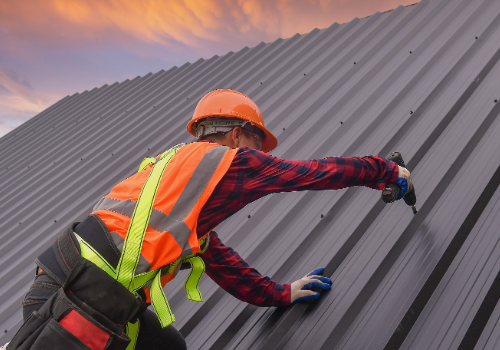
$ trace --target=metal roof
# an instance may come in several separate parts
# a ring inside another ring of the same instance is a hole
[[[165,288],[177,320],[175,326],[185,335],[189,349],[468,349],[473,348],[498,349],[500,342],[500,304],[500,249],[498,229],[500,222],[500,117],[500,2],[496,0],[423,0],[419,3],[312,32],[203,60],[67,97],[0,139],[0,344],[10,339],[21,324],[21,303],[34,275],[34,258],[48,245],[65,225],[83,219],[97,200],[116,183],[134,171],[144,156],[158,154],[172,145],[193,140],[184,128],[200,97],[214,88],[232,88],[251,96],[261,108],[270,129],[278,136],[279,144],[272,154],[285,159],[309,159],[335,155],[386,155],[391,151],[400,150],[412,175],[417,192],[417,216],[403,203],[384,205],[378,193],[366,188],[271,195],[249,205],[218,227],[219,236],[262,273],[280,282],[292,282],[318,266],[324,266],[334,285],[318,302],[297,304],[287,308],[259,308],[237,301],[205,277],[201,282],[204,303],[189,302],[184,296],[182,274]]]

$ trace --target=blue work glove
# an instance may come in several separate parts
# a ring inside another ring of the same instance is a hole
[[[401,189],[399,195],[395,200],[399,200],[403,198],[405,194],[413,188],[413,186],[410,173],[407,169],[401,166],[398,166],[399,171],[398,172],[398,178],[396,182],[400,187]]]
[[[318,268],[313,271],[301,279],[296,281],[291,284],[291,302],[294,303],[300,301],[308,301],[320,298],[320,293],[315,292],[311,290],[314,286],[315,287],[326,290],[330,290],[332,282],[329,278],[321,276],[325,269],[326,268]]]

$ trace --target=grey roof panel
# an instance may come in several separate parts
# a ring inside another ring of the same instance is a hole
[[[189,349],[312,349],[351,348],[389,349],[477,347],[494,349],[499,342],[500,254],[496,232],[500,175],[499,145],[500,31],[500,2],[493,0],[423,0],[417,4],[322,29],[203,60],[66,97],[0,139],[0,200],[0,331],[0,343],[9,340],[21,323],[21,302],[33,278],[34,258],[71,222],[84,218],[98,199],[123,178],[134,172],[143,156],[158,154],[174,144],[194,140],[184,129],[199,99],[212,88],[233,88],[249,95],[260,105],[269,127],[277,136],[280,144],[271,154],[282,158],[307,159],[336,155],[386,154],[393,150],[401,151],[412,173],[418,197],[416,217],[404,204],[383,205],[378,193],[362,187],[333,191],[285,193],[266,197],[243,208],[216,229],[222,239],[262,273],[282,282],[290,282],[323,264],[335,284],[318,302],[282,308],[259,308],[239,302],[205,277],[201,282],[204,303],[188,302],[183,289],[183,270],[165,289],[177,321],[175,325],[185,336]]]

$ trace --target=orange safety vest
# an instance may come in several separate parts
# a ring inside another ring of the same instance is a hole
[[[151,216],[145,235],[136,274],[164,267],[177,261],[173,267],[177,273],[180,258],[200,252],[201,241],[205,237],[197,238],[197,224],[199,215],[203,207],[219,182],[228,170],[237,150],[214,143],[194,142],[181,147],[169,162],[158,186]],[[154,165],[150,164],[142,170],[116,185],[109,194],[102,198],[95,206],[92,214],[98,215],[107,227],[118,249],[122,250],[123,245],[135,206]],[[175,277],[175,273],[169,273],[161,276],[162,287]],[[149,302],[151,302],[148,288],[144,288]]]

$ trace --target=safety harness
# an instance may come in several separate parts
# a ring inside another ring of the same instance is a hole
[[[160,181],[164,172],[172,158],[184,144],[179,144],[162,154],[158,159],[151,157],[145,158],[141,163],[138,171],[142,171],[147,167],[154,164],[148,179],[144,185],[135,207],[123,246],[120,259],[116,269],[111,266],[101,255],[79,236],[75,234],[80,246],[82,257],[88,259],[122,284],[133,294],[151,282],[151,303],[163,328],[175,322],[175,317],[170,308],[161,283],[161,276],[178,272],[177,265],[184,263],[190,263],[191,271],[184,285],[189,300],[203,302],[198,286],[205,269],[204,261],[196,255],[191,255],[179,258],[167,266],[139,274],[135,274],[149,221]],[[207,249],[209,240],[207,235],[200,243],[203,247],[201,253]]]
[[[168,165],[179,149],[184,145],[180,144],[165,152],[157,158],[146,158],[139,167],[139,172],[152,165],[150,173],[143,173],[147,179],[140,189],[123,243],[122,250],[119,257],[105,248],[109,242],[99,234],[99,228],[105,229],[104,223],[95,215],[90,215],[83,223],[74,223],[61,234],[53,245],[37,258],[37,265],[57,280],[62,281],[63,285],[38,311],[34,311],[16,334],[7,350],[18,350],[26,348],[37,350],[63,350],[81,348],[90,348],[94,350],[134,350],[140,327],[139,319],[147,306],[144,299],[143,287],[150,290],[151,302],[162,328],[176,321],[162,287],[162,277],[164,282],[172,279],[179,270],[180,265],[189,263],[191,267],[190,273],[184,284],[188,299],[199,302],[204,301],[198,287],[205,268],[204,262],[193,251],[202,253],[208,248],[209,234],[193,243],[186,238],[185,243],[190,245],[190,249],[183,249],[179,255],[172,254],[162,267],[146,271],[138,269],[140,259],[145,260],[141,254],[146,232],[149,226],[157,193]],[[162,186],[169,185],[162,181]],[[195,235],[191,228],[191,235]]]

